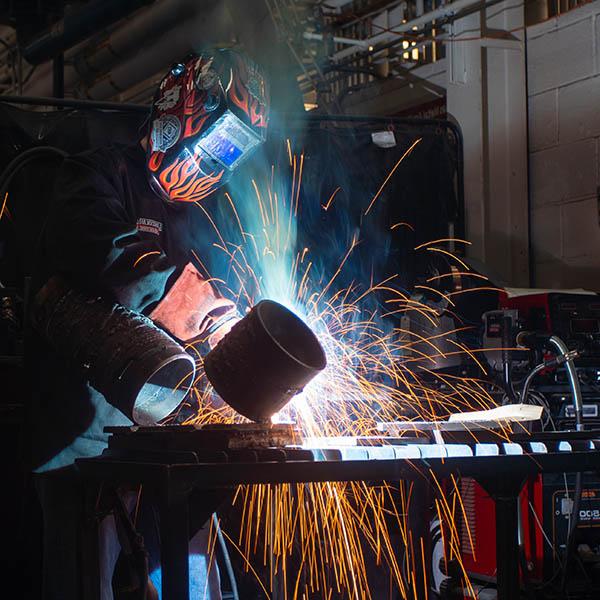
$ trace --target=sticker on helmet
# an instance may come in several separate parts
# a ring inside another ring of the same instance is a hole
[[[248,90],[251,96],[260,103],[262,104],[264,100],[264,81],[256,74],[252,73],[249,78],[247,84]]]
[[[167,90],[163,97],[158,100],[155,105],[159,110],[163,111],[174,107],[178,102],[180,97],[181,85],[176,85],[171,88]]]
[[[212,69],[210,69],[204,73],[202,73],[198,76],[197,81],[198,88],[201,90],[208,90],[214,87],[219,81],[219,77],[216,71]]]
[[[196,78],[196,85],[201,90],[209,90],[217,84],[219,80],[219,74],[212,68],[213,60],[214,60],[211,56],[205,63],[200,66],[200,70]]]
[[[152,149],[155,151],[165,152],[170,148],[175,145],[179,138],[181,131],[181,124],[178,118],[173,115],[164,115],[153,121],[151,136]]]

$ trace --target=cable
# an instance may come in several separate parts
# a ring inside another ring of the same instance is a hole
[[[5,168],[0,175],[0,197],[4,197],[5,193],[7,192],[13,177],[23,167],[37,157],[43,155],[52,155],[59,156],[63,158],[67,155],[67,153],[55,147],[49,146],[38,146],[27,150],[21,153],[11,160],[11,161]]]
[[[4,198],[8,191],[13,178],[18,171],[35,159],[42,155],[57,156],[63,158],[67,156],[67,153],[55,147],[49,146],[38,146],[27,150],[21,153],[11,160],[11,161],[0,174],[0,198]]]
[[[573,396],[573,401],[575,410],[576,426],[576,431],[583,431],[584,427],[583,422],[583,401],[577,373],[573,359],[579,354],[569,350],[567,346],[557,335],[553,335],[549,338],[548,342],[554,346],[565,360],[565,365],[572,390]]]
[[[235,600],[240,600],[235,575],[226,543],[219,521],[217,517],[216,513],[212,513],[212,518],[222,552],[228,577],[231,585],[233,598]]]
[[[583,473],[577,472],[576,474],[573,504],[572,506],[567,537],[566,546],[564,554],[564,567],[562,572],[561,585],[561,591],[564,595],[566,589],[568,572],[569,570],[569,560],[570,556],[573,552],[575,533],[579,520],[579,511],[582,494],[582,487]]]
[[[557,557],[559,564],[562,569],[562,561],[558,557],[554,544],[551,541],[543,527],[536,512],[531,500],[528,500],[529,507],[531,512],[538,527],[544,539],[553,552]]]
[[[547,368],[552,368],[564,364],[567,371],[572,392],[576,416],[576,431],[583,431],[582,412],[582,396],[577,373],[574,363],[574,359],[579,354],[575,351],[570,351],[566,345],[558,336],[553,335],[546,341],[557,349],[557,356],[553,359],[544,361],[536,366],[528,375],[523,384],[521,395],[521,401],[526,403],[530,393],[529,390],[533,380],[540,372]],[[573,491],[573,503],[568,516],[568,522],[567,537],[563,561],[559,561],[560,569],[552,576],[550,580],[535,589],[539,590],[551,586],[560,574],[560,592],[564,596],[566,590],[569,562],[572,553],[576,529],[579,521],[579,508],[581,503],[583,474],[578,472],[575,479],[575,487]],[[562,473],[565,484],[565,495],[569,499],[569,492],[566,473]],[[537,516],[530,503],[534,517],[539,526]],[[541,403],[550,411],[544,398]],[[548,541],[542,527],[540,527],[546,541]],[[538,395],[538,403],[540,399]]]
[[[533,391],[528,391],[528,398],[533,398],[537,404],[541,405],[544,409],[545,418],[542,423],[542,429],[544,432],[550,423],[552,431],[557,431],[556,425],[552,417],[552,413],[550,407],[543,394]]]
[[[547,368],[547,363],[543,362],[534,367],[534,368],[525,379],[520,397],[522,403],[527,403],[527,398],[529,393],[529,389],[534,378],[542,371]]]
[[[23,80],[22,84],[25,85],[30,79],[33,74],[36,70],[38,65],[34,65],[30,70]]]

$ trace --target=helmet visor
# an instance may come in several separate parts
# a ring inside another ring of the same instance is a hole
[[[227,170],[232,171],[250,156],[263,140],[258,135],[232,112],[227,110],[207,131],[197,143],[194,149],[195,154],[206,154],[210,158],[207,162],[215,161]]]

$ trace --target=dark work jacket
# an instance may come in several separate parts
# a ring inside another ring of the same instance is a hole
[[[145,155],[140,145],[112,147],[88,152],[65,159],[57,175],[41,249],[38,278],[40,284],[56,273],[65,277],[77,288],[108,297],[137,312],[149,313],[191,258],[194,212],[198,210],[194,205],[167,203],[151,189],[145,171]],[[90,386],[83,376],[74,371],[39,337],[29,345],[30,383],[33,387],[30,424],[33,468],[39,472],[72,464],[75,458],[99,455],[106,446],[107,436],[103,431],[104,426],[131,424],[125,415],[108,403],[102,395]]]

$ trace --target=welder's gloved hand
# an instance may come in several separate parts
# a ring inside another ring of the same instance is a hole
[[[236,311],[234,303],[220,296],[211,283],[204,278],[191,263],[188,263],[179,277],[165,296],[159,303],[149,316],[155,323],[165,329],[182,342],[188,342],[197,338],[204,338],[210,342],[212,336],[221,331],[218,325],[225,326],[229,320],[235,317]]]

